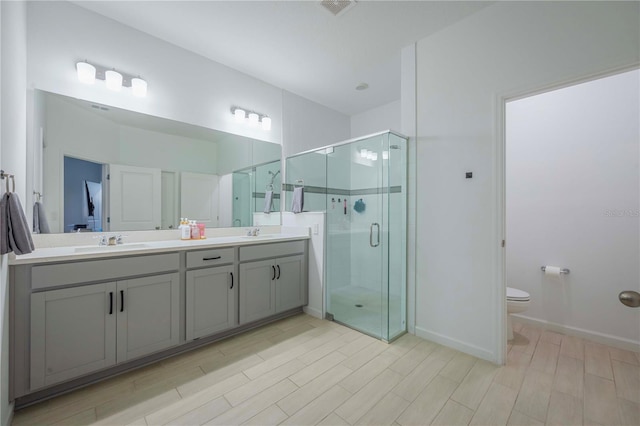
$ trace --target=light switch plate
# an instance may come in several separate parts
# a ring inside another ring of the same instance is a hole
[[[319,223],[318,225],[317,223],[313,225],[313,233],[314,235],[318,235],[319,233]]]

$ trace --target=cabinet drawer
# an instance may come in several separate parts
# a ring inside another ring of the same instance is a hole
[[[214,249],[194,251],[187,252],[186,264],[187,268],[193,268],[207,266],[212,266],[230,263],[234,262],[234,248],[225,248],[221,249]]]
[[[156,255],[101,259],[88,261],[36,266],[32,268],[32,289],[34,290],[66,285],[118,279],[124,277],[146,275],[179,270],[179,253],[168,253]]]
[[[305,249],[305,241],[293,241],[291,242],[265,244],[243,247],[240,248],[240,262],[260,259],[271,258],[304,253]]]

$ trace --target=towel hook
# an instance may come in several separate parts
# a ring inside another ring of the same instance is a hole
[[[43,197],[43,194],[37,191],[33,191],[34,196],[36,197],[36,201],[40,202]]]
[[[302,179],[297,179],[295,182],[294,187],[300,187],[304,188],[304,180]]]
[[[4,171],[5,170],[0,170],[0,178],[2,179],[6,179],[6,192],[9,193],[9,179],[11,179],[12,183],[12,191],[10,192],[15,192],[15,180],[14,175],[9,174]]]

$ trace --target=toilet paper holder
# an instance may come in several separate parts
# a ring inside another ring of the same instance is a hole
[[[570,270],[566,268],[561,268],[560,270],[560,274],[569,274],[570,272]],[[546,270],[546,266],[541,266],[541,271],[545,272]]]

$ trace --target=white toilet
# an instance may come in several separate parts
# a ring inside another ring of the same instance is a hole
[[[508,340],[512,340],[514,336],[513,337],[512,321],[511,314],[515,313],[519,313],[524,311],[528,308],[530,301],[530,296],[527,292],[514,288],[508,287],[506,288],[507,304],[507,324]]]

